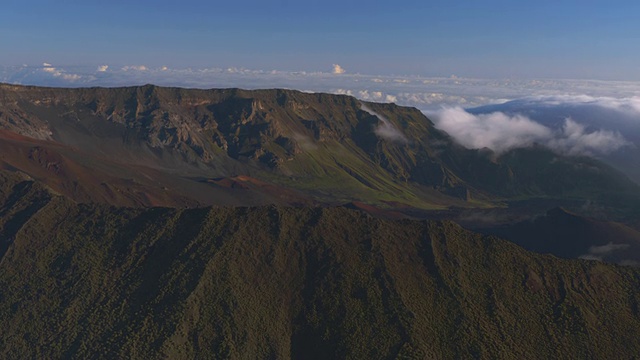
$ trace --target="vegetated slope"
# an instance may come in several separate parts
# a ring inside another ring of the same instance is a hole
[[[39,140],[26,145],[24,139],[2,138],[5,168],[17,168],[78,201],[96,201],[128,206],[171,205],[190,206],[206,204],[229,205],[292,204],[317,202],[331,204],[360,201],[370,204],[400,203],[423,209],[440,209],[450,207],[487,207],[505,199],[538,197],[560,199],[591,199],[619,206],[620,199],[637,201],[638,187],[619,173],[595,160],[560,156],[542,148],[521,149],[499,156],[489,151],[469,150],[457,145],[418,110],[389,104],[366,103],[349,96],[305,93],[287,90],[264,90],[250,91],[235,89],[205,90],[166,88],[151,86],[121,88],[59,89],[0,85],[0,127],[8,132]],[[10,154],[29,154],[19,147],[24,145],[30,149],[39,146],[78,164],[73,169],[91,173],[93,177],[77,175],[70,179],[68,174],[48,165],[47,172],[33,170],[33,162]],[[240,183],[233,196],[225,196],[225,183]],[[172,204],[166,197],[167,192],[180,197]],[[71,192],[75,185],[83,191]]]
[[[129,209],[92,205],[76,205],[61,197],[53,197],[12,235],[12,242],[0,263],[0,320],[2,324],[0,358],[360,358],[364,359],[407,358],[629,358],[640,353],[640,310],[640,272],[636,269],[580,260],[566,260],[530,253],[510,243],[467,231],[450,222],[378,220],[361,212],[340,208],[288,208],[282,207],[174,209],[163,208]]]

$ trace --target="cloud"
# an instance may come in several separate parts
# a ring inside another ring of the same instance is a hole
[[[521,115],[509,116],[499,112],[483,115],[473,115],[458,107],[442,109],[434,118],[435,126],[447,132],[465,147],[476,149],[489,148],[499,153],[518,147],[530,146],[542,139],[550,138],[552,134],[551,130]]]
[[[560,134],[554,138],[548,140],[546,144],[557,151],[571,155],[580,155],[607,154],[626,146],[632,146],[632,143],[626,140],[620,133],[606,130],[599,130],[587,133],[584,126],[574,121],[570,118],[567,118]]]
[[[73,73],[79,75],[80,79],[65,81],[61,75],[54,80],[42,70],[44,66],[12,66],[0,68],[0,81],[27,85],[82,86],[128,86],[150,83],[165,86],[200,88],[223,87],[240,87],[248,89],[271,88],[285,88],[311,92],[348,93],[366,101],[388,101],[407,106],[412,106],[427,112],[437,112],[442,106],[470,108],[490,104],[497,104],[524,98],[540,103],[554,101],[591,102],[629,111],[640,107],[640,99],[632,97],[640,95],[640,83],[599,81],[553,80],[474,79],[441,77],[397,76],[351,74],[339,65],[331,69],[341,73],[339,77],[331,72],[317,72],[247,69],[239,67],[177,68],[149,67],[145,65],[111,66],[97,77],[96,70],[100,64],[73,67]],[[583,123],[582,118],[574,117],[575,122]],[[375,97],[375,93],[383,93],[382,97]],[[565,94],[589,94],[569,96]]]
[[[332,73],[335,74],[343,74],[347,71],[339,65],[337,64],[333,64],[333,69]]]
[[[101,65],[97,67],[97,72],[106,72],[109,67],[108,65]]]
[[[498,153],[504,152],[515,148],[528,147],[536,143],[545,145],[563,154],[572,155],[584,155],[607,154],[626,146],[633,145],[617,132],[605,130],[599,130],[588,132],[584,126],[569,118],[565,119],[564,126],[558,130],[553,130],[521,114],[510,115],[500,112],[474,115],[459,107],[443,109],[433,116],[436,127],[445,131],[465,147],[476,149],[489,148]]]
[[[126,66],[122,67],[122,71],[147,71],[148,69],[146,66],[142,65],[135,65],[131,66]]]
[[[63,69],[57,68],[48,63],[43,63],[44,68],[43,66],[40,70],[45,73],[57,78],[70,82],[75,82],[82,79],[82,75],[68,73]]]
[[[404,134],[393,125],[388,119],[381,115],[377,113],[365,105],[361,103],[360,108],[371,115],[376,116],[380,120],[380,124],[375,127],[374,132],[381,138],[388,140],[392,142],[407,143],[408,141]]]

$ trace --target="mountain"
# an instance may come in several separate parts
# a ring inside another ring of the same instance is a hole
[[[561,156],[539,145],[498,155],[487,149],[468,150],[453,141],[417,109],[358,101],[353,97],[283,90],[183,89],[148,86],[121,88],[59,89],[0,85],[0,288],[0,358],[559,358],[634,358],[640,351],[637,339],[640,334],[640,269],[593,260],[630,264],[636,260],[640,193],[637,185],[615,169],[593,158]],[[567,259],[531,252],[526,249],[572,258]],[[486,234],[473,233],[452,221]]]
[[[0,85],[0,126],[1,168],[23,172],[78,202],[95,202],[126,206],[166,206],[193,207],[211,205],[231,206],[341,204],[355,201],[399,211],[410,208],[428,211],[456,208],[502,207],[512,201],[527,199],[552,199],[554,206],[566,206],[577,212],[586,200],[627,213],[639,203],[639,187],[617,171],[593,159],[562,156],[542,147],[520,149],[498,156],[488,150],[468,150],[458,145],[418,110],[389,104],[366,103],[349,96],[304,93],[290,90],[263,90],[249,91],[237,89],[203,90],[155,87],[151,85],[123,88],[59,89]]]
[[[332,358],[526,358],[530,357],[631,358],[640,352],[637,339],[640,334],[640,270],[583,260],[567,260],[531,253],[509,242],[475,234],[447,221],[380,220],[358,211],[341,208],[300,208],[278,207],[173,209],[169,208],[120,208],[104,205],[76,204],[62,196],[47,194],[25,179],[14,178],[12,187],[38,203],[28,210],[17,202],[11,224],[2,228],[3,243],[11,242],[0,263],[0,319],[3,325],[0,353],[3,358]],[[17,198],[3,195],[3,212]]]

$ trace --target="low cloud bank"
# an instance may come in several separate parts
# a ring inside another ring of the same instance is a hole
[[[542,144],[562,153],[570,155],[595,155],[608,154],[626,146],[633,146],[620,133],[606,130],[587,131],[585,126],[569,118],[565,118],[564,125],[559,129],[551,129],[532,120],[528,117],[519,114],[509,115],[502,112],[474,115],[459,107],[443,109],[433,115],[436,127],[447,132],[465,147],[477,149],[482,148],[489,148],[498,153],[504,152],[515,148],[528,147],[535,143]]]
[[[637,96],[623,97],[618,98],[609,96],[572,95],[571,95],[553,95],[549,96],[531,96],[515,100],[514,102],[534,107],[547,106],[566,106],[564,105],[581,106],[590,105],[615,110],[622,113],[633,114],[640,114],[640,97]]]
[[[552,136],[551,130],[523,116],[509,116],[500,112],[490,114],[476,115],[471,114],[459,107],[445,108],[435,115],[434,120],[437,127],[453,136],[463,146],[474,149],[489,148],[499,153],[515,148],[530,146],[534,143]]]

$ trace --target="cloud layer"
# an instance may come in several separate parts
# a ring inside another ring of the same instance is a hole
[[[607,154],[626,146],[633,146],[620,134],[613,131],[603,130],[587,131],[585,127],[570,118],[566,118],[563,126],[559,129],[551,129],[523,115],[518,114],[510,115],[500,112],[474,115],[459,107],[444,108],[433,116],[436,126],[448,133],[465,147],[477,149],[482,148],[489,148],[499,153],[515,148],[531,146],[535,143],[542,144],[562,153],[570,155],[596,155]]]
[[[437,111],[443,106],[469,108],[489,104],[497,104],[524,98],[528,101],[551,106],[555,103],[577,102],[594,104],[640,112],[640,83],[569,80],[521,80],[467,79],[455,77],[443,78],[428,78],[417,76],[398,76],[366,75],[347,71],[338,64],[333,64],[329,72],[315,72],[247,69],[239,67],[177,68],[144,64],[109,64],[101,63],[84,66],[67,66],[46,64],[0,67],[0,82],[29,85],[54,86],[129,86],[149,83],[168,86],[207,88],[237,87],[250,89],[279,87],[306,91],[348,94],[365,101],[394,102],[400,105],[416,107],[424,111]]]
[[[518,147],[530,146],[541,139],[548,139],[553,135],[551,130],[523,116],[509,116],[499,112],[485,115],[473,115],[459,107],[442,109],[434,118],[436,126],[450,134],[461,144],[466,147],[475,149],[488,148],[500,153]]]

